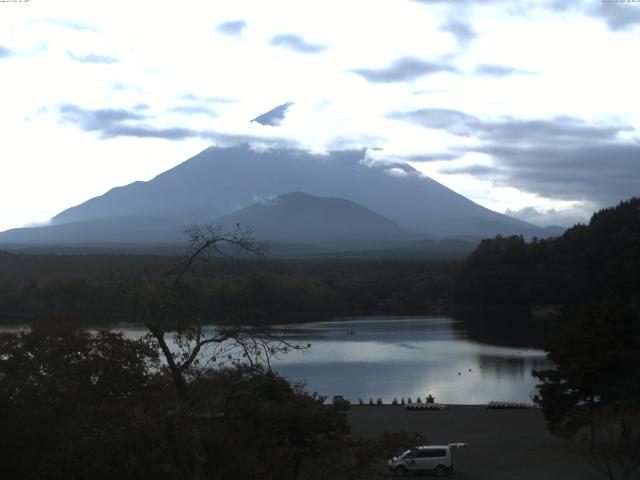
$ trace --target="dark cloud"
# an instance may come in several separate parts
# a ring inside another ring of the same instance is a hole
[[[83,130],[100,133],[102,138],[111,138],[125,136],[143,138],[162,138],[170,140],[177,140],[194,137],[209,138],[208,133],[182,128],[156,128],[140,123],[140,121],[150,118],[144,115],[121,109],[105,109],[89,110],[73,105],[66,104],[60,107],[60,112],[62,120],[76,125]]]
[[[106,126],[111,125],[128,120],[141,120],[147,117],[140,114],[121,109],[108,109],[86,110],[75,105],[67,104],[60,107],[60,112],[64,120],[79,125],[83,130],[97,131],[101,130]]]
[[[289,108],[294,105],[294,102],[287,102],[276,107],[272,109],[267,112],[262,114],[251,120],[251,122],[255,122],[259,123],[263,125],[274,126],[279,126],[284,119]]]
[[[171,112],[172,112],[190,115],[197,114],[210,116],[214,117],[218,115],[210,108],[206,106],[192,105],[182,105],[171,108]]]
[[[607,25],[610,30],[618,31],[621,30],[629,30],[640,24],[640,4],[633,2],[598,2],[590,7],[588,11],[591,16],[602,19]]]
[[[456,110],[444,109],[422,109],[404,112],[395,112],[388,115],[389,118],[408,121],[420,125],[424,127],[442,130],[446,130],[453,134],[461,136],[468,136],[472,134],[473,129],[479,121],[476,117]]]
[[[85,55],[75,54],[71,52],[67,52],[70,57],[74,60],[81,63],[99,63],[110,64],[117,63],[120,61],[112,57],[99,54],[89,54]]]
[[[7,48],[0,45],[0,59],[9,57],[13,55],[13,51]]]
[[[101,138],[105,139],[119,137],[156,138],[171,140],[181,140],[189,138],[202,138],[220,145],[230,146],[242,144],[247,144],[265,146],[276,146],[293,147],[299,144],[293,140],[273,137],[267,138],[249,135],[237,135],[220,132],[196,130],[179,127],[157,128],[150,125],[144,121],[149,121],[154,118],[144,114],[123,109],[106,109],[88,110],[76,105],[66,104],[59,108],[61,120],[75,125],[85,131],[99,133]]]
[[[492,156],[501,167],[496,179],[499,184],[511,186],[543,196],[568,200],[588,200],[599,206],[606,206],[614,204],[623,199],[638,195],[638,185],[640,185],[640,142],[624,142],[600,144],[586,142],[582,145],[558,146],[549,143],[526,148],[508,145],[492,145],[477,150]]]
[[[391,118],[402,119],[430,128],[447,131],[452,134],[478,138],[481,142],[477,146],[459,147],[460,156],[467,152],[485,153],[494,160],[496,166],[476,165],[459,167],[453,166],[444,168],[441,173],[456,174],[467,174],[490,179],[496,185],[513,187],[545,197],[569,200],[589,201],[597,206],[606,206],[638,194],[640,182],[640,140],[626,140],[621,138],[620,133],[636,131],[631,126],[622,124],[591,124],[576,118],[564,116],[540,120],[517,119],[510,117],[502,117],[496,120],[484,120],[461,111],[441,109],[423,109],[415,111],[391,114]]]
[[[576,7],[580,0],[551,0],[547,5],[548,8],[553,11],[562,12],[569,10]]]
[[[494,167],[485,165],[467,165],[469,166],[453,167],[446,167],[438,170],[440,173],[447,174],[466,174],[471,175],[475,177],[482,178],[492,178],[501,173],[500,170]]]
[[[460,20],[452,19],[440,27],[440,30],[451,33],[456,39],[461,46],[466,46],[477,37],[477,34],[470,23]]]
[[[379,83],[385,83],[411,81],[419,77],[442,72],[457,72],[456,68],[447,63],[433,62],[424,61],[414,57],[404,57],[395,61],[388,67],[377,69],[359,69],[352,71],[362,76],[370,82]]]
[[[475,69],[475,73],[481,75],[501,77],[518,74],[523,75],[531,75],[531,73],[524,70],[513,68],[508,66],[489,64],[480,64]]]
[[[229,21],[221,23],[216,27],[216,31],[223,34],[228,35],[240,35],[247,25],[247,22],[243,20],[232,20],[234,21]]]
[[[124,136],[142,138],[160,138],[170,140],[179,140],[196,137],[208,137],[201,132],[184,128],[155,128],[147,126],[124,125],[116,124],[105,130],[102,133],[103,138],[110,138]]]
[[[389,115],[390,118],[405,120],[429,128],[447,131],[457,136],[475,136],[481,139],[498,142],[509,143],[517,142],[524,143],[538,143],[547,141],[579,144],[585,142],[615,140],[621,132],[635,130],[629,125],[593,125],[576,118],[563,116],[542,120],[523,120],[506,116],[495,120],[482,120],[472,115],[457,110],[441,109],[421,109],[407,112],[396,112]]]
[[[554,0],[549,3],[545,7],[554,12],[573,12],[601,20],[605,23],[610,30],[615,31],[619,31],[630,30],[640,24],[640,5],[637,1],[623,0],[602,0],[598,1],[580,0]]]
[[[441,161],[452,160],[460,157],[461,153],[445,152],[439,153],[428,153],[405,156],[401,157],[403,161],[419,162],[428,162]]]
[[[274,46],[286,48],[293,50],[299,53],[310,54],[316,54],[326,50],[327,46],[320,44],[313,44],[308,42],[301,36],[293,34],[277,34],[270,39],[270,44]]]

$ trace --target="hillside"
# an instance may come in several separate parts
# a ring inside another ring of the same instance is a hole
[[[455,299],[460,304],[564,304],[606,299],[640,304],[640,198],[633,198],[616,206],[599,211],[593,215],[588,225],[576,225],[557,238],[527,242],[519,237],[499,237],[489,240],[484,240],[465,262],[456,283]]]
[[[232,228],[237,224],[253,228],[261,238],[272,240],[307,242],[314,244],[326,244],[330,243],[368,246],[387,243],[405,242],[423,237],[404,228],[384,217],[354,202],[338,198],[319,197],[299,192],[292,192],[257,203],[218,219],[214,222],[228,228]]]

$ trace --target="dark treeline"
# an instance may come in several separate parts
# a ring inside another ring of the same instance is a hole
[[[640,465],[640,376],[637,361],[640,356],[640,198],[635,198],[593,215],[588,225],[577,225],[558,238],[526,242],[520,237],[498,238],[483,241],[461,267],[456,280],[454,298],[457,303],[494,308],[498,305],[515,307],[546,306],[548,329],[545,348],[552,367],[533,373],[540,381],[537,400],[542,408],[550,430],[558,435],[583,439],[588,461],[608,478],[631,478]]]
[[[586,459],[607,478],[633,478],[640,465],[640,370],[636,367],[640,353],[640,198],[633,198],[614,207],[594,213],[588,225],[576,225],[557,238],[527,242],[520,237],[500,237],[482,242],[461,267],[456,279],[454,298],[458,304],[481,306],[489,313],[498,306],[529,309],[536,304],[546,320],[536,322],[545,333],[545,349],[553,367],[533,372],[539,380],[537,401],[542,408],[550,430],[557,435],[582,439]],[[482,330],[488,332],[499,323],[492,319]]]
[[[578,304],[582,302],[607,300],[625,303],[640,302],[640,198],[633,198],[614,207],[597,212],[592,217],[588,225],[576,225],[557,238],[525,242],[522,237],[499,237],[483,241],[464,263],[456,280],[454,296],[456,303],[478,305],[552,305]]]
[[[293,260],[281,259],[266,259],[244,258],[231,261],[214,258],[198,262],[182,288],[181,295],[184,307],[191,311],[198,311],[203,320],[213,323],[275,323],[331,319],[335,315],[389,314],[419,314],[444,310],[451,302],[456,265],[448,262],[437,263],[421,260],[354,260],[326,259]],[[86,325],[103,325],[138,321],[135,306],[122,297],[119,287],[137,288],[134,284],[160,278],[175,267],[181,259],[175,256],[101,255],[35,255],[0,252],[0,324],[25,324],[46,316],[64,315]]]

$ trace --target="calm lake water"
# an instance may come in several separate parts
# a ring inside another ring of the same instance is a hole
[[[430,392],[437,402],[452,404],[485,404],[491,401],[509,401],[530,402],[537,382],[531,374],[532,369],[541,369],[549,365],[542,350],[536,348],[509,346],[509,328],[497,328],[498,333],[488,334],[489,329],[477,322],[464,322],[441,316],[419,317],[362,317],[324,322],[290,325],[286,327],[288,341],[312,346],[303,352],[293,351],[272,361],[272,368],[291,381],[304,382],[307,391],[330,396],[340,394],[353,402],[381,397],[385,403],[390,403],[394,397],[425,398]],[[120,329],[129,337],[139,337],[146,333],[142,327],[125,327]],[[517,339],[519,331],[514,333],[513,345],[523,345],[522,338]]]
[[[341,394],[353,402],[381,397],[387,404],[395,397],[425,397],[430,392],[438,402],[453,404],[484,404],[490,401],[519,401],[530,402],[536,383],[530,371],[548,366],[543,350],[531,348],[497,346],[471,340],[463,324],[447,317],[370,317],[297,325],[291,329],[292,337],[301,343],[311,343],[309,352],[292,352],[273,363],[273,368],[292,381],[305,381],[307,391],[328,395]]]

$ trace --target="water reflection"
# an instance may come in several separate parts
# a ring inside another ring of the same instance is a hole
[[[331,395],[339,393],[352,400],[382,397],[388,403],[395,397],[424,397],[430,393],[441,403],[486,403],[492,400],[509,401],[529,401],[537,381],[531,376],[531,369],[544,367],[546,363],[544,352],[537,349],[490,345],[471,340],[461,324],[448,317],[432,317],[410,318],[387,317],[349,319],[333,322],[322,322],[297,326],[289,331],[290,338],[301,343],[312,343],[312,348],[307,353],[294,352],[273,363],[275,369],[292,380],[305,380],[308,391]]]
[[[479,367],[483,375],[490,377],[527,378],[531,376],[531,371],[546,368],[549,364],[545,357],[540,358],[538,350],[520,350],[514,355],[505,356],[491,355],[479,355],[478,358]]]
[[[516,341],[509,346],[509,329],[517,331],[517,322],[510,321],[499,329],[498,341],[492,338],[491,329],[481,330],[483,322],[476,324],[438,316],[434,317],[375,317],[345,318],[332,322],[322,322],[275,328],[276,333],[285,329],[288,341],[312,345],[306,352],[293,351],[272,362],[273,369],[293,381],[305,381],[307,391],[328,395],[341,394],[355,402],[358,398],[381,397],[388,403],[394,398],[421,396],[422,400],[431,393],[438,402],[453,404],[485,404],[491,401],[529,402],[537,381],[531,374],[531,369],[543,369],[549,365],[541,349],[523,347],[532,344],[519,332]],[[124,326],[119,329],[132,338],[139,338],[147,332],[143,327]],[[214,330],[215,326],[204,327],[205,332]]]

